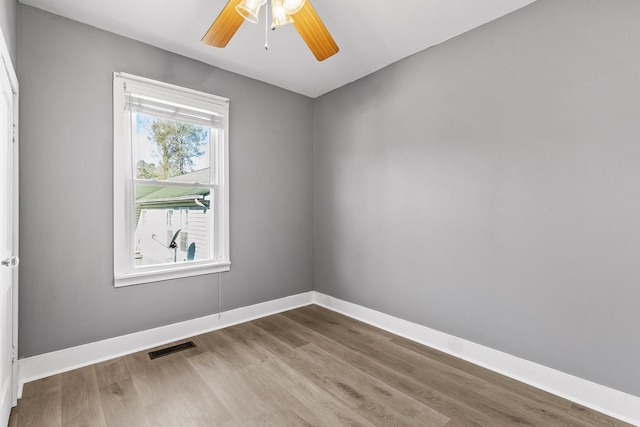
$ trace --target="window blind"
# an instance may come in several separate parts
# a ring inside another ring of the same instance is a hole
[[[145,95],[127,92],[125,95],[125,109],[167,119],[199,125],[214,128],[223,126],[224,122],[224,114],[221,113],[197,109],[178,104],[156,99]]]

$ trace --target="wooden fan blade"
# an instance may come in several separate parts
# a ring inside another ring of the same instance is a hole
[[[202,39],[202,43],[221,48],[226,46],[241,25],[244,21],[244,19],[236,10],[236,6],[241,3],[242,0],[229,0],[229,1]]]
[[[294,21],[293,24],[303,39],[318,61],[322,61],[337,53],[339,50],[338,46],[312,6],[309,0],[306,1],[302,9],[292,16]]]

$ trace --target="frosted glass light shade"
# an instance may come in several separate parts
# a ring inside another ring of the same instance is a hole
[[[267,0],[242,0],[242,2],[236,6],[236,11],[248,21],[256,24],[259,20],[259,13],[261,6],[265,4]]]
[[[284,10],[288,15],[292,15],[298,12],[304,5],[306,0],[283,0],[282,5]]]
[[[295,22],[285,11],[283,7],[283,0],[272,0],[272,7],[271,11],[273,16],[272,24],[271,28],[274,30],[278,27]]]

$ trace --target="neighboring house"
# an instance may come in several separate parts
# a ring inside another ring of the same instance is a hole
[[[188,260],[189,245],[195,244],[195,256],[193,260],[209,259],[209,240],[207,222],[209,218],[210,189],[200,188],[161,185],[165,182],[202,182],[209,179],[209,167],[191,173],[161,181],[152,181],[152,185],[137,185],[136,194],[136,266],[140,266],[174,262],[184,262]],[[175,253],[169,246],[177,232]]]

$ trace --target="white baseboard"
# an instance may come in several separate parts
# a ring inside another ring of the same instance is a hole
[[[640,426],[640,398],[623,392],[600,385],[526,360],[401,319],[361,306],[331,297],[314,291],[313,299],[316,304],[414,341],[439,350],[574,402],[631,424]]]
[[[129,354],[226,327],[307,305],[313,304],[313,291],[224,312],[220,316],[216,314],[130,334],[57,351],[18,360],[18,398],[22,397],[23,387],[25,383]]]
[[[96,342],[23,359],[18,360],[18,397],[22,396],[23,385],[28,382],[190,337],[314,303],[353,318],[468,361],[629,423],[640,426],[640,398],[514,356],[355,304],[340,300],[318,292],[313,291],[224,312],[219,318],[217,314]]]

